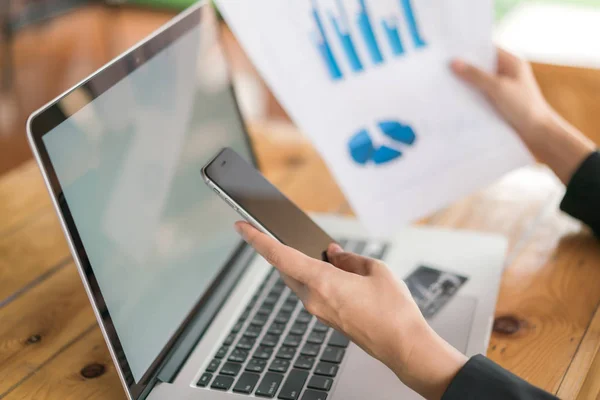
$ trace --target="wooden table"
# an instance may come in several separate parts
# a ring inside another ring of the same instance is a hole
[[[497,317],[488,353],[489,357],[534,384],[565,398],[580,399],[600,398],[600,243],[581,224],[556,210],[564,189],[545,167],[535,166],[510,174],[494,185],[422,221],[430,225],[497,233],[507,236],[511,243],[497,308]],[[0,399],[121,399],[125,397],[86,296],[36,165],[30,161],[0,178]],[[261,163],[269,178],[305,210],[349,213],[349,208],[319,157],[290,128],[261,125],[252,129]],[[281,135],[281,129],[291,131]]]

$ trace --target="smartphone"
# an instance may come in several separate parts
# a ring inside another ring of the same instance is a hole
[[[311,257],[327,261],[326,252],[328,245],[335,241],[325,232],[307,215],[274,186],[257,170],[232,149],[224,147],[202,170],[202,176],[206,183],[230,206],[255,227],[279,241]]]

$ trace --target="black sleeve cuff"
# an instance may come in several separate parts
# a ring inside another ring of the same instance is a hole
[[[475,399],[479,400],[481,399],[492,400],[496,399],[513,400],[553,400],[558,398],[535,387],[501,367],[482,355],[478,355],[471,358],[459,372],[450,384],[441,400]]]
[[[560,206],[561,210],[575,218],[580,220],[589,226],[594,232],[596,236],[600,236],[600,152],[593,152],[589,157],[584,160],[571,179],[567,186],[567,190]]]

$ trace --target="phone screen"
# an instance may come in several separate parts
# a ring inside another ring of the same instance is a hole
[[[224,193],[236,202],[243,210],[257,221],[276,238],[283,243],[313,258],[323,259],[327,248],[334,240],[274,186],[258,171],[233,150],[226,148],[204,169],[205,175]]]

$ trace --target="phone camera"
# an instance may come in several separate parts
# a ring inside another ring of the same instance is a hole
[[[222,161],[221,163],[221,167],[225,166],[226,165],[226,161]]]

